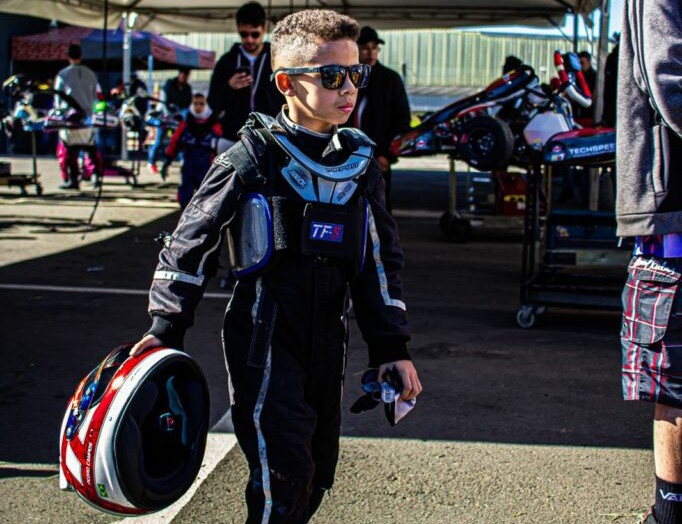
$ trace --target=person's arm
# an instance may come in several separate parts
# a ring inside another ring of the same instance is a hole
[[[171,111],[169,107],[171,100],[168,93],[170,88],[169,84],[170,80],[169,78],[164,84],[159,94],[159,99],[162,103],[160,106],[162,111],[164,115],[168,115]]]
[[[666,0],[647,0],[642,2],[642,20],[638,20],[637,24],[642,24],[642,46],[644,55],[641,62],[648,77],[651,92],[650,94],[666,124],[682,137],[682,8],[679,1],[673,2]]]
[[[226,109],[232,90],[229,86],[229,77],[230,71],[229,60],[231,55],[229,53],[222,56],[216,65],[210,80],[207,102],[215,114],[219,117],[222,112]]]
[[[395,74],[392,84],[392,88],[390,93],[391,99],[390,126],[388,130],[387,142],[384,146],[384,153],[392,164],[397,160],[390,152],[390,146],[394,137],[409,130],[411,122],[411,112],[408,98],[405,87],[399,75]]]
[[[364,339],[368,345],[370,366],[375,367],[389,361],[409,358],[406,345],[410,338],[406,315],[406,308],[403,298],[403,291],[399,273],[403,265],[403,253],[399,243],[396,223],[385,207],[385,183],[376,163],[373,161],[366,176],[371,177],[374,188],[367,196],[369,207],[367,243],[364,264],[361,272],[351,281],[350,288],[357,320]]]
[[[401,280],[399,274],[403,264],[403,254],[400,246],[396,222],[385,207],[385,183],[376,162],[373,162],[367,175],[373,182],[374,188],[367,196],[369,207],[367,244],[364,265],[361,272],[350,282],[350,289],[357,321],[364,339],[368,346],[369,358],[369,367],[378,367],[380,378],[387,367],[396,367],[404,383],[403,398],[414,398],[423,390],[407,349],[407,343],[410,338]]]
[[[59,73],[55,79],[53,86],[53,91],[63,91],[64,86],[64,82],[62,77]],[[55,93],[54,98],[54,108],[59,108],[61,104],[61,97]]]
[[[165,241],[153,279],[149,295],[149,312],[152,318],[152,327],[132,350],[133,355],[159,342],[165,345],[182,348],[185,331],[193,324],[195,310],[206,288],[208,279],[214,275],[217,268],[219,248],[225,230],[233,220],[243,186],[231,165],[218,159],[210,169],[204,181],[183,213],[175,230]]]
[[[95,92],[94,96],[95,100],[97,100],[101,101],[105,99],[105,97],[99,82],[95,82]]]
[[[187,126],[186,121],[182,121],[179,125],[173,134],[168,146],[165,151],[166,156],[168,161],[172,161],[178,154],[181,146],[180,139],[183,133]]]

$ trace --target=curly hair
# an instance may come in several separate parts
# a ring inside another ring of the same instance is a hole
[[[291,14],[282,19],[273,30],[271,38],[271,46],[272,62],[278,66],[297,66],[311,62],[321,44],[346,38],[356,41],[360,32],[360,27],[354,19],[331,10],[306,10]]]

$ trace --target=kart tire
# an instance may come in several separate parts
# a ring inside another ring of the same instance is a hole
[[[459,141],[459,150],[462,160],[478,170],[485,171],[507,167],[513,154],[514,142],[514,137],[510,127],[505,121],[489,116],[479,116],[470,120],[463,125]]]

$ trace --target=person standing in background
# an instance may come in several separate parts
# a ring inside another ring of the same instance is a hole
[[[386,207],[391,213],[391,165],[398,160],[390,153],[390,146],[393,138],[410,128],[411,115],[408,98],[401,78],[398,73],[382,65],[378,60],[380,45],[385,43],[373,28],[366,26],[361,29],[358,41],[360,63],[372,65],[372,70],[367,88],[359,92],[357,104],[346,125],[362,129],[376,144],[375,154],[386,183]]]
[[[218,141],[222,131],[206,101],[206,96],[202,93],[194,93],[191,105],[186,118],[177,128],[166,151],[166,162],[170,163],[179,153],[183,151],[183,163],[181,171],[181,182],[178,190],[177,199],[182,209],[186,208],[194,194],[200,186],[214,159]]]
[[[191,70],[188,68],[179,68],[177,76],[166,81],[162,90],[160,98],[165,104],[162,110],[167,111],[169,106],[173,106],[180,110],[187,110],[192,102],[192,88],[189,82],[189,78]],[[159,150],[162,146],[166,132],[166,128],[162,126],[157,128],[157,132],[154,141],[148,152],[148,168],[155,174],[160,174],[156,164],[158,157]]]
[[[616,123],[616,105],[617,95],[618,73],[618,59],[620,47],[619,40],[621,35],[613,35],[617,43],[607,57],[605,65],[605,78],[603,104],[603,110],[602,123],[609,127],[615,127]]]
[[[56,93],[54,99],[54,107],[63,111],[74,110],[81,112],[85,116],[92,116],[94,109],[94,103],[102,96],[96,75],[90,68],[81,64],[82,56],[82,47],[78,44],[70,44],[67,51],[69,66],[59,71],[55,79],[54,86]],[[102,167],[102,160],[101,155],[97,150],[94,130],[90,126],[77,129],[60,129],[59,134],[59,140],[57,148],[57,155],[63,181],[60,189],[79,189],[79,172],[78,159],[81,151],[86,151],[91,163],[94,163],[94,185],[101,183]],[[58,93],[61,92],[71,97],[79,107],[74,107]],[[84,179],[89,181],[88,174],[83,173]]]
[[[592,65],[592,54],[586,51],[581,51],[578,55],[585,80],[591,92],[592,97],[595,98],[596,78],[597,74],[596,71]],[[586,108],[579,106],[574,106],[574,110],[577,118],[586,119],[592,119],[594,114],[594,102],[590,107]]]
[[[626,0],[619,57],[617,140],[617,236],[634,237],[635,247],[622,297],[623,313],[620,336],[622,351],[621,378],[624,400],[649,402],[653,404],[653,445],[655,484],[655,504],[642,522],[646,524],[682,524],[682,334],[682,235],[682,62],[679,51],[682,44],[682,2],[666,0]]]
[[[218,153],[222,153],[237,141],[237,133],[246,121],[250,113],[256,111],[272,116],[277,116],[286,100],[277,90],[274,83],[269,80],[272,73],[270,44],[264,41],[267,29],[264,8],[257,2],[250,2],[241,6],[236,15],[237,28],[240,36],[240,43],[235,43],[231,49],[220,58],[216,65],[210,81],[208,96],[208,103],[218,117],[223,131],[223,138],[219,141]]]

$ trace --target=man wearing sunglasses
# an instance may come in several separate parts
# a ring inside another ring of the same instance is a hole
[[[387,209],[391,212],[391,164],[398,160],[390,153],[390,146],[393,138],[410,128],[411,115],[407,94],[399,74],[381,64],[378,60],[380,45],[385,43],[373,28],[366,26],[361,29],[358,44],[360,62],[371,66],[372,72],[367,88],[360,91],[355,109],[347,125],[361,129],[376,143],[375,156],[380,166],[386,182],[386,199]]]
[[[207,102],[219,119],[224,133],[218,147],[218,153],[225,151],[237,141],[237,133],[247,120],[249,114],[254,111],[276,117],[285,101],[270,79],[272,72],[271,63],[270,44],[264,41],[267,29],[264,8],[257,2],[250,2],[241,6],[236,15],[237,29],[241,40],[219,59],[211,78]]]

